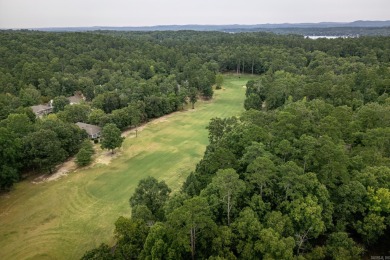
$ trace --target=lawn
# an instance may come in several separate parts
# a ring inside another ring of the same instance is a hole
[[[98,246],[101,242],[112,243],[114,223],[119,216],[130,216],[129,198],[140,180],[149,175],[165,181],[172,190],[178,190],[188,174],[194,170],[196,164],[201,158],[208,142],[206,126],[211,118],[239,115],[243,110],[244,90],[243,86],[251,76],[242,76],[226,75],[223,89],[215,91],[215,98],[211,101],[200,101],[195,104],[195,110],[190,109],[172,114],[149,123],[139,132],[137,138],[130,132],[117,156],[108,164],[97,164],[87,169],[77,170],[58,180],[35,184],[30,181],[19,182],[13,191],[0,197],[0,259],[79,259],[86,250]]]

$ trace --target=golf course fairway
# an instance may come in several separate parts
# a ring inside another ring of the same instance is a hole
[[[214,99],[210,101],[197,101],[194,111],[189,106],[185,110],[154,120],[139,128],[137,138],[134,131],[129,131],[123,145],[112,158],[107,151],[100,152],[100,156],[107,157],[105,161],[98,161],[89,167],[76,170],[55,180],[35,183],[31,180],[26,180],[16,184],[13,190],[0,196],[0,259],[79,259],[85,251],[105,243],[113,243],[114,222],[120,216],[130,216],[129,199],[141,179],[150,176],[166,182],[173,192],[178,190],[189,173],[194,170],[197,163],[202,157],[208,142],[208,135],[206,127],[211,118],[237,116],[242,112],[245,95],[244,85],[252,76],[225,75],[223,89],[215,90]]]

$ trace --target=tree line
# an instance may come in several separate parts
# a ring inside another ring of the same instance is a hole
[[[390,100],[387,93],[390,79],[388,48],[388,38],[382,37],[314,41],[296,36],[281,36],[262,34],[221,35],[195,32],[196,38],[191,38],[192,32],[174,33],[155,33],[139,35],[161,40],[167,45],[180,41],[187,42],[186,48],[213,55],[226,51],[213,49],[214,45],[254,44],[254,48],[271,49],[273,58],[266,61],[259,58],[265,53],[259,51],[255,58],[264,70],[259,80],[247,82],[246,89],[245,112],[238,117],[212,119],[208,125],[209,143],[202,159],[183,184],[180,191],[173,193],[164,182],[151,177],[144,178],[130,197],[131,218],[119,217],[115,224],[115,245],[104,244],[85,253],[83,259],[356,259],[374,252],[386,255],[390,218]],[[252,71],[244,69],[250,59],[231,59],[231,67],[223,66],[223,60],[217,59],[221,68],[239,73]],[[202,51],[203,45],[191,46],[191,42],[209,42],[208,47],[216,52]],[[171,40],[171,35],[179,35]]]

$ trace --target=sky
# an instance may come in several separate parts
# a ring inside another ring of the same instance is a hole
[[[248,24],[281,23],[326,22],[351,22],[357,20],[390,20],[390,0],[259,0],[0,0],[0,28],[27,28],[60,27],[103,26],[149,26],[158,25],[213,24],[217,25],[226,24]]]

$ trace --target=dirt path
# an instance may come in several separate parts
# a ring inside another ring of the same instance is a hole
[[[71,158],[60,166],[58,170],[53,174],[52,174],[44,181],[53,181],[58,179],[62,177],[62,176],[66,176],[69,172],[73,172],[77,167],[77,166],[75,162],[75,158],[73,157]]]
[[[36,178],[32,181],[32,183],[37,184],[45,182],[58,180],[60,178],[67,175],[67,174],[76,170],[77,168],[77,166],[75,162],[75,158],[73,157],[72,157],[65,162],[58,166],[57,170],[52,174],[44,174]]]

